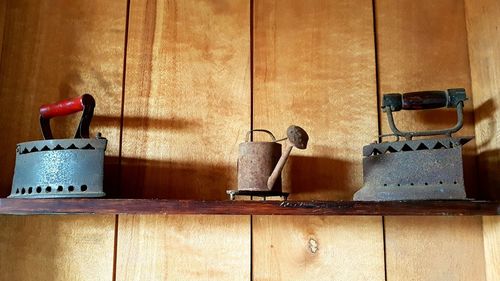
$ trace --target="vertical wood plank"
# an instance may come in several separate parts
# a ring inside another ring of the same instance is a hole
[[[301,217],[281,216],[277,217],[267,216],[256,216],[253,222],[253,271],[255,280],[371,280],[384,280],[384,254],[383,237],[380,217],[357,217],[353,218],[343,217],[315,217],[307,216]]]
[[[0,130],[3,136],[0,157],[0,197],[5,197],[10,193],[15,157],[16,144],[20,142],[41,139],[38,108],[42,104],[80,95],[87,92],[92,94],[96,100],[95,118],[91,126],[91,134],[101,132],[109,141],[106,153],[108,157],[106,164],[110,166],[117,163],[119,144],[124,48],[126,12],[126,0],[118,1],[81,0],[75,1],[22,1],[7,1],[6,7],[0,68],[0,121]],[[56,118],[51,122],[55,138],[71,138],[78,125],[79,113],[67,118]],[[117,179],[117,174],[107,173],[109,179]],[[106,186],[114,187],[111,180]]]
[[[289,124],[301,125],[311,135],[307,150],[294,152],[284,172],[284,189],[290,191],[293,199],[308,200],[349,199],[362,184],[361,145],[371,142],[377,135],[377,120],[374,39],[371,1],[254,1],[254,71],[253,118],[254,128],[263,128],[271,130],[280,138]],[[254,216],[253,231],[253,273],[255,280],[367,280],[384,280],[382,227],[380,217],[350,219],[338,217],[288,217]]]
[[[386,93],[398,93],[425,90],[445,89],[462,87],[466,89],[469,99],[465,104],[464,121],[464,126],[456,135],[474,136],[474,119],[472,95],[470,84],[470,71],[468,59],[467,40],[464,12],[464,5],[462,0],[443,0],[439,1],[425,0],[421,1],[403,0],[388,0],[386,1],[376,1],[377,47],[378,53],[379,95]],[[441,110],[409,111],[403,111],[395,113],[396,124],[404,130],[420,130],[452,127],[456,122],[456,113],[453,109]],[[476,150],[474,141],[464,146],[464,175],[468,198],[475,198],[478,194],[476,180]],[[384,134],[391,133],[385,113],[381,113],[381,129]]]
[[[0,0],[0,47],[1,47],[3,43],[4,31],[6,14],[7,6],[7,1],[9,0]],[[1,58],[2,52],[0,52],[0,61],[1,63]]]
[[[483,190],[482,195],[487,198],[500,199],[500,175],[499,171],[500,163],[500,57],[498,51],[500,47],[500,38],[499,34],[500,22],[500,1],[490,0],[470,1],[465,1],[468,38],[472,84],[474,96],[475,129],[478,154],[479,177],[478,181]]]
[[[119,139],[126,13],[126,0],[120,1],[81,0],[73,1],[52,0],[48,1],[2,1],[3,29],[0,68],[0,129],[2,136],[0,155],[0,197],[6,197],[10,192],[15,156],[16,143],[32,140],[41,139],[38,108],[41,104],[79,95],[89,91],[96,98],[97,104],[94,121],[91,127],[91,133],[101,132],[109,140],[107,166],[117,163]],[[0,280],[111,280],[113,272],[114,230],[114,216],[93,216],[47,217],[43,216],[23,217],[6,216],[0,218]],[[52,123],[55,137],[70,138],[76,129],[79,116],[75,115],[69,118],[55,119]],[[108,178],[117,179],[117,175],[107,172]]]
[[[235,1],[140,1],[132,0],[130,11],[130,23],[128,47],[123,140],[123,162],[122,195],[126,197],[185,199],[227,199],[225,189],[235,188],[237,149],[237,143],[243,139],[246,129],[250,127],[249,10],[249,2],[245,0]]]
[[[375,1],[379,81],[380,93],[462,87],[466,88],[470,98],[470,77],[463,1],[457,0],[429,1],[431,0],[415,1],[406,0],[400,1]],[[484,280],[484,263],[481,220],[479,217],[462,218],[457,217],[441,218],[432,217],[416,218],[406,218],[388,217],[385,224],[386,238],[387,280]],[[449,110],[407,112],[397,113],[396,120],[401,127],[414,130],[442,128],[454,124],[456,114]],[[475,144],[465,145],[464,169],[468,196],[475,197]],[[471,100],[465,107],[465,124],[459,135],[473,135],[474,124]],[[390,133],[385,116],[381,114],[381,128],[383,133]]]
[[[73,216],[0,216],[0,280],[18,281],[29,280],[51,281],[62,280],[112,280],[113,268],[114,238],[114,216],[82,216],[77,215]]]
[[[481,220],[476,217],[386,217],[385,223],[387,280],[406,280],[410,281],[441,280],[485,280],[483,240],[481,229]]]
[[[352,194],[362,186],[361,147],[375,139],[378,132],[377,125],[375,62],[372,9],[371,1],[277,1],[255,1],[254,24],[254,128],[267,128],[280,137],[285,136],[287,126],[291,124],[302,126],[310,135],[308,148],[304,151],[294,150],[284,172],[284,189],[291,191],[291,198],[302,200],[319,199],[323,200],[352,199]]]
[[[500,199],[500,177],[498,170],[500,163],[500,126],[498,122],[500,118],[500,56],[498,52],[500,45],[499,30],[500,2],[493,0],[469,1],[465,1],[470,66],[471,70],[472,86],[474,97],[475,127],[478,155],[478,164],[480,177],[478,178],[479,184],[484,188],[482,195],[488,198]],[[491,281],[500,279],[500,219],[493,217],[483,217],[483,231],[486,279]]]
[[[483,233],[485,261],[486,280],[491,281],[500,280],[500,218],[491,216],[492,217],[483,217]]]
[[[187,216],[141,215],[139,216],[120,216],[118,232],[117,267],[117,280],[242,280],[250,280],[250,223],[249,216]]]

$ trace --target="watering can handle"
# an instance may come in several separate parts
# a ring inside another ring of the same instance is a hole
[[[247,142],[251,139],[249,138],[251,133],[254,132],[264,132],[271,136],[273,142],[277,141],[276,140],[275,136],[269,131],[264,129],[255,129],[248,131],[246,135],[245,140]]]
[[[458,89],[449,89],[446,91],[430,91],[410,92],[402,94],[396,93],[384,94],[382,107],[384,110],[389,107],[391,111],[410,110],[432,109],[445,107],[456,108],[460,102],[467,100],[465,89],[460,88]]]
[[[43,135],[45,139],[53,139],[52,133],[50,127],[50,119],[54,117],[64,116],[78,112],[83,111],[79,126],[75,134],[75,138],[89,138],[89,129],[91,120],[93,116],[93,112],[95,105],[95,99],[89,94],[85,94],[75,98],[66,99],[52,104],[45,104],[40,107],[40,123]]]

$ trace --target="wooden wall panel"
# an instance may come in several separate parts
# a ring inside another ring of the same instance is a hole
[[[479,175],[478,181],[482,189],[484,197],[500,199],[500,123],[500,56],[499,52],[500,44],[499,28],[500,24],[500,2],[495,0],[467,1],[466,6],[466,14],[472,85],[474,95],[475,129],[478,153]]]
[[[291,124],[302,126],[310,135],[308,148],[304,151],[293,150],[284,173],[284,188],[292,193],[290,198],[303,200],[314,199],[328,200],[339,199],[349,199],[362,186],[361,147],[377,138],[377,123],[374,37],[373,33],[372,2],[367,0],[349,1],[255,1],[254,22],[254,113],[253,118],[254,128],[267,128],[280,137],[286,136],[286,128]]]
[[[0,66],[0,130],[2,134],[0,157],[0,197],[5,197],[10,193],[15,157],[16,142],[41,139],[38,117],[38,107],[42,104],[80,95],[89,91],[96,99],[95,121],[91,127],[91,133],[101,132],[109,140],[107,165],[113,167],[117,162],[121,106],[126,10],[126,0],[120,1],[81,0],[73,1],[1,1],[3,20],[2,47]],[[0,217],[0,280],[111,280],[113,269],[114,231],[114,216],[24,217]],[[57,119],[52,122],[55,136],[64,138],[71,137],[76,129],[79,116],[75,115],[70,118]],[[107,174],[116,181],[118,175],[111,170]],[[101,122],[108,119],[113,122]],[[115,186],[108,182],[108,187]]]
[[[256,216],[253,221],[253,270],[254,280],[384,280],[384,253],[383,236],[380,217],[326,217]]]
[[[467,45],[463,0],[443,0],[439,1],[427,0],[420,1],[404,0],[389,0],[385,1],[375,1],[376,12],[379,85],[379,93],[396,93],[425,90],[457,88],[465,88],[470,99],[465,104],[464,128],[455,135],[474,136],[474,119]],[[396,125],[405,130],[413,130],[434,129],[452,127],[456,122],[456,112],[451,109],[424,111],[404,111],[395,113]],[[466,186],[469,197],[476,198],[477,194],[475,158],[476,154],[475,143],[471,142],[464,146],[464,173]],[[385,113],[381,113],[381,127],[382,133],[391,133]]]
[[[363,144],[371,142],[377,136],[377,120],[374,40],[371,1],[254,1],[254,63],[253,126],[270,130],[281,138],[289,124],[301,125],[310,135],[309,147],[304,151],[293,151],[284,173],[284,188],[292,193],[290,198],[305,200],[316,199],[327,200],[352,198],[353,193],[362,186],[361,149]],[[255,216],[253,226],[253,273],[255,280],[308,280],[312,278],[320,280],[384,280],[382,227],[380,217],[348,219],[337,217],[287,217]]]
[[[484,234],[483,233],[485,261],[486,280],[491,281],[500,280],[500,217],[496,216],[496,217],[490,216],[492,217],[483,217],[483,228]]]
[[[243,140],[245,131],[250,127],[250,73],[249,64],[250,46],[249,23],[250,7],[248,1],[146,1],[132,0],[130,10],[130,25],[128,41],[125,103],[124,108],[122,197],[185,199],[227,199],[225,190],[236,186],[236,166],[238,143]]]
[[[500,163],[500,127],[498,123],[500,119],[500,56],[498,52],[500,45],[499,30],[500,2],[493,0],[469,1],[465,1],[469,57],[471,70],[472,86],[474,94],[475,128],[477,144],[479,176],[478,181],[483,190],[483,197],[500,199],[500,175],[499,171]],[[487,281],[500,280],[500,219],[493,217],[483,217],[483,231],[486,273]]]
[[[465,87],[471,97],[466,33],[463,2],[459,0],[426,1],[415,1],[406,0],[402,1],[375,1],[379,81],[380,93]],[[394,218],[388,217],[385,224],[386,238],[387,280],[484,280],[484,259],[483,255],[481,217],[463,218],[454,217],[446,218]],[[396,119],[400,126],[406,129],[440,128],[454,124],[456,114],[450,110],[423,112],[407,112],[397,113]],[[476,194],[471,189],[475,184],[475,147],[473,143],[465,146],[465,164],[466,182],[470,196]],[[471,100],[466,105],[465,127],[460,131],[460,135],[473,135],[474,124]],[[381,115],[382,133],[390,133],[385,115]]]
[[[387,281],[400,280],[416,281],[435,280],[485,280],[483,240],[481,229],[481,219],[476,217],[386,217],[385,225]]]
[[[112,280],[113,266],[115,216],[84,216],[74,215],[72,216],[0,216],[0,280],[18,281],[33,280],[46,281],[69,280]]]
[[[0,110],[0,130],[3,136],[1,144],[0,157],[0,197],[5,197],[10,193],[15,157],[16,143],[41,139],[38,108],[42,104],[80,95],[86,92],[93,94],[97,104],[95,112],[96,117],[91,125],[91,135],[100,132],[109,140],[107,152],[107,166],[116,164],[119,147],[120,121],[126,12],[126,1],[110,1],[88,0],[68,1],[59,0],[55,1],[7,1],[6,6],[2,51],[0,67],[0,102],[5,110]],[[55,137],[64,138],[72,137],[78,125],[79,114],[75,114],[72,118],[56,118],[52,124]],[[118,179],[111,169],[108,174],[108,179]],[[102,122],[103,117],[112,117],[112,123]],[[107,182],[107,186],[116,187],[112,182]]]
[[[249,216],[190,216],[140,215],[134,216],[120,216],[118,231],[117,268],[117,280],[237,280],[250,280],[250,221]]]

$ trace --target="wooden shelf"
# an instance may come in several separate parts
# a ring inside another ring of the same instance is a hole
[[[398,215],[423,215],[430,216],[453,215],[500,215],[500,201],[406,201],[384,202],[340,201],[207,201],[181,200],[139,199],[0,199],[0,214],[28,215],[35,214],[202,214],[225,215]]]

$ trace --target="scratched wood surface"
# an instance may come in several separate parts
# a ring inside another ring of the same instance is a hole
[[[437,1],[379,1],[375,1],[379,81],[380,93],[465,87],[468,91],[471,98],[470,75],[468,60],[464,5],[462,1],[449,0]],[[483,254],[481,218],[475,217],[464,219],[458,217],[444,218],[425,218],[415,219],[388,217],[385,222],[387,267],[387,280],[484,280],[484,258]],[[448,110],[436,110],[425,112],[397,112],[396,120],[400,127],[407,129],[441,128],[452,125],[455,121],[455,112]],[[474,162],[475,148],[474,143],[465,145],[464,167],[469,196],[476,194],[474,176],[476,169]],[[474,135],[472,99],[466,103],[465,124],[459,135]],[[382,133],[389,133],[386,116],[381,115]]]
[[[484,216],[483,219],[483,232],[484,248],[485,260],[486,280],[491,281],[500,280],[500,217],[496,216]]]
[[[117,280],[250,280],[250,216],[186,216],[164,215],[125,215],[119,217],[117,251]]]
[[[225,190],[236,187],[237,144],[243,140],[245,131],[250,128],[250,114],[249,23],[250,7],[248,1],[134,1],[130,5],[130,25],[128,41],[123,138],[122,196],[138,198],[197,199],[227,199]]]
[[[95,118],[91,128],[91,135],[100,132],[109,140],[107,151],[107,167],[115,166],[119,148],[121,100],[126,11],[126,1],[59,1],[7,1],[6,6],[2,51],[0,67],[0,102],[6,110],[0,110],[0,130],[3,135],[0,156],[0,197],[9,195],[14,166],[16,143],[41,139],[38,117],[38,109],[41,104],[55,102],[65,98],[77,96],[87,92],[92,94],[96,100]],[[56,138],[71,138],[78,124],[79,113],[67,118],[55,118],[52,127]],[[117,177],[116,170],[107,170],[108,179],[116,179],[106,183],[113,190]],[[114,121],[110,123],[101,122],[102,117],[113,117]]]
[[[102,215],[87,216],[74,215],[72,216],[0,216],[0,280],[18,281],[33,280],[45,281],[68,280],[112,280],[114,244],[115,216],[111,215],[100,216]]]
[[[476,128],[475,133],[477,145],[479,173],[478,184],[484,188],[481,195],[486,198],[500,199],[500,174],[498,170],[500,166],[500,57],[498,51],[500,47],[500,38],[499,34],[500,22],[500,2],[493,0],[481,0],[479,1],[465,1],[466,11],[467,30],[473,94],[474,92],[474,107]]]
[[[254,280],[316,280],[384,280],[384,255],[383,236],[381,224],[381,217],[358,217],[354,218],[334,216],[324,217],[256,216],[253,220],[253,272]]]
[[[377,132],[376,86],[372,7],[371,1],[259,1],[254,1],[254,73],[253,118],[254,128],[263,128],[271,130],[280,138],[285,136],[288,125],[293,124],[301,126],[309,133],[310,139],[306,151],[294,150],[284,172],[284,189],[291,192],[290,199],[305,200],[318,199],[322,200],[351,199],[354,192],[362,186],[361,147],[376,138]]]

